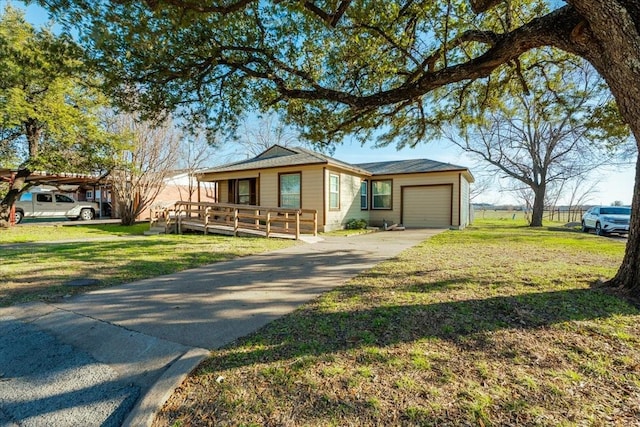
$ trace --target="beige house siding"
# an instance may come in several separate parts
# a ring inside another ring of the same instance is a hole
[[[323,224],[324,218],[322,214],[323,210],[323,170],[322,166],[315,166],[311,168],[307,168],[302,171],[302,209],[314,209],[318,211],[319,219],[318,217],[319,224]]]
[[[402,220],[401,216],[402,212],[402,187],[420,186],[442,184],[451,184],[453,187],[451,192],[453,203],[451,209],[451,216],[452,220],[449,226],[458,227],[459,209],[459,172],[455,171],[451,172],[440,172],[424,173],[389,175],[378,175],[372,178],[372,180],[381,180],[390,179],[393,181],[392,190],[392,209],[370,209],[370,224],[373,226],[382,226],[383,220],[390,224],[400,224]],[[444,201],[451,204],[451,199]],[[369,198],[371,206],[372,194]]]
[[[324,231],[330,231],[343,228],[346,222],[351,219],[360,219],[369,220],[369,216],[368,211],[361,210],[360,203],[360,187],[363,177],[343,172],[334,168],[326,168],[324,176],[325,190],[325,200],[327,200],[326,213],[326,223],[324,227]],[[329,185],[330,175],[339,175],[340,189],[339,210],[331,210],[328,205],[330,187]]]
[[[278,207],[278,171],[272,170],[266,170],[260,174],[259,195],[261,205],[269,207]],[[304,185],[305,181],[303,176],[301,179],[301,185]],[[304,189],[302,189],[303,193]]]
[[[471,223],[471,218],[470,207],[471,203],[470,198],[470,183],[463,174],[460,174],[461,197],[460,201],[461,217],[461,222],[460,227],[463,228],[467,226]]]

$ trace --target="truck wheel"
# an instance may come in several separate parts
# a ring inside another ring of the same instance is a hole
[[[24,215],[22,211],[16,210],[15,213],[14,217],[15,219],[15,223],[18,224],[23,220]]]
[[[88,220],[92,220],[94,218],[94,214],[93,210],[89,209],[82,209],[80,213],[79,218],[84,221]]]

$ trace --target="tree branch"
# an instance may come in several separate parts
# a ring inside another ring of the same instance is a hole
[[[493,7],[498,4],[502,0],[470,0],[470,2],[472,9],[475,13],[480,13],[485,12]]]
[[[567,28],[572,29],[583,19],[572,8],[567,6],[541,18],[536,19],[509,33],[499,34],[472,31],[460,36],[466,40],[492,41],[493,45],[482,55],[469,61],[435,71],[423,70],[407,79],[407,83],[398,87],[365,96],[357,96],[343,91],[321,87],[311,89],[282,89],[281,93],[286,99],[324,100],[346,104],[355,109],[371,109],[386,105],[393,104],[421,96],[437,88],[453,83],[486,77],[499,66],[514,60],[524,53],[534,48],[549,45],[560,45],[564,47],[570,34],[565,34]],[[434,62],[433,55],[427,59]]]
[[[318,6],[312,1],[306,1],[303,2],[303,7],[318,17],[327,24],[332,27],[336,27],[337,24],[346,12],[353,0],[342,0],[336,9],[336,11],[332,13],[328,13]],[[274,0],[274,4],[279,4],[285,0]]]
[[[160,5],[165,4],[186,10],[190,10],[201,13],[212,13],[227,14],[238,11],[255,2],[255,0],[239,0],[231,4],[219,6],[206,5],[198,1],[197,2],[181,0],[144,0],[148,7],[152,10],[157,10]],[[126,1],[119,0],[119,2],[123,3]]]

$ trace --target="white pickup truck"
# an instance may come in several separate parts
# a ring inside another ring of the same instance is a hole
[[[20,223],[24,217],[65,217],[71,220],[90,220],[94,218],[99,209],[98,204],[91,202],[79,202],[66,195],[51,191],[44,192],[31,192],[23,193],[15,204],[15,219],[16,223]]]

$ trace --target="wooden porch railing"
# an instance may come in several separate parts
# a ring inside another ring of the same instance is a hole
[[[174,231],[180,234],[185,230],[195,230],[202,231],[206,234],[220,232],[232,233],[235,237],[241,232],[263,235],[267,237],[290,236],[299,239],[301,234],[308,234],[317,235],[317,211],[308,209],[290,209],[248,205],[201,202],[177,202],[174,206],[151,211],[151,227],[159,225],[162,220],[168,233]]]

